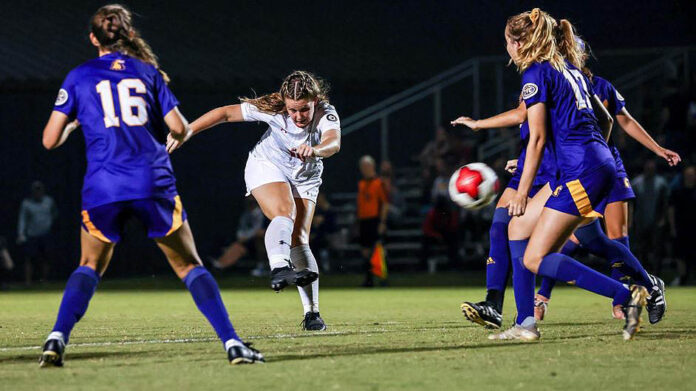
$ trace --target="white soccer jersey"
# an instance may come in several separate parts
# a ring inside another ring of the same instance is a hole
[[[326,102],[316,106],[313,121],[304,128],[297,127],[289,116],[284,113],[274,115],[260,111],[257,107],[247,102],[242,102],[241,107],[242,114],[245,121],[262,121],[270,126],[250,153],[250,157],[262,158],[272,163],[282,170],[293,181],[300,181],[304,178],[308,179],[322,172],[323,164],[318,157],[307,159],[304,163],[290,152],[302,144],[313,146],[320,144],[322,133],[332,129],[340,131],[340,120],[334,107]]]

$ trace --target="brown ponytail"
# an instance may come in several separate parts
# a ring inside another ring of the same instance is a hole
[[[118,4],[109,4],[98,9],[91,19],[91,31],[100,43],[101,47],[112,52],[116,51],[137,58],[154,66],[161,74],[167,84],[170,80],[168,76],[164,71],[160,69],[157,57],[145,40],[141,38],[139,32],[132,26],[132,14],[125,6]]]
[[[284,79],[279,91],[255,98],[239,98],[243,102],[247,102],[257,107],[260,111],[274,114],[278,114],[285,111],[285,99],[301,100],[302,99],[313,100],[317,99],[319,103],[325,102],[328,103],[329,99],[328,94],[329,90],[329,86],[325,81],[306,71],[295,71]]]
[[[557,24],[556,20],[547,13],[535,7],[531,12],[526,12],[510,17],[507,22],[506,27],[506,33],[512,39],[519,42],[520,46],[517,57],[514,61],[521,73],[534,63],[539,62],[548,61],[557,71],[561,71],[566,67],[562,55],[559,51],[556,42],[556,32]]]

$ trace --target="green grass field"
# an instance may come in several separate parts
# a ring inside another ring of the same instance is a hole
[[[62,293],[57,289],[0,293],[0,390],[120,389],[125,390],[244,390],[249,389],[310,390],[501,389],[643,389],[696,390],[696,288],[668,289],[668,314],[658,326],[646,325],[634,341],[624,342],[621,338],[622,322],[611,319],[609,301],[575,288],[565,287],[555,290],[547,320],[541,324],[542,340],[537,343],[496,342],[485,339],[489,331],[466,322],[458,309],[461,299],[481,299],[484,288],[424,287],[395,287],[367,290],[352,288],[325,288],[321,294],[322,315],[330,327],[327,332],[313,333],[300,331],[301,307],[296,291],[288,290],[278,295],[267,289],[233,288],[223,281],[223,296],[238,332],[266,354],[267,364],[231,367],[220,344],[183,286],[136,284],[137,290],[124,290],[131,282],[105,282],[93,300],[87,314],[74,330],[64,368],[38,369],[39,346],[51,328]],[[509,324],[515,311],[511,291],[506,302],[504,324]]]

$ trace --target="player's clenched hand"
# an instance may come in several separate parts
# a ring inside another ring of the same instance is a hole
[[[292,149],[293,154],[298,158],[304,162],[305,161],[309,158],[314,157],[316,156],[316,152],[314,148],[309,145],[305,144],[302,144],[296,148]]]
[[[527,197],[518,193],[507,203],[508,213],[511,216],[522,216],[525,212],[527,201]]]
[[[663,148],[661,152],[657,154],[666,160],[670,166],[676,166],[681,160],[681,158],[679,154],[673,151]]]
[[[472,118],[464,116],[458,118],[453,121],[451,121],[451,125],[454,126],[459,125],[463,125],[468,127],[475,131],[479,130],[478,126],[477,125],[477,121],[472,119]]]
[[[505,168],[505,170],[511,174],[513,174],[515,173],[517,169],[517,165],[518,161],[517,159],[515,159],[507,161]]]

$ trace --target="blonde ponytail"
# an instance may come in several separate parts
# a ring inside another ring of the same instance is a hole
[[[558,72],[566,68],[562,54],[559,52],[556,41],[556,29],[558,25],[555,19],[545,12],[536,7],[530,12],[526,12],[510,17],[507,22],[506,29],[507,34],[514,40],[520,42],[520,47],[517,53],[517,58],[512,59],[521,73],[534,63],[548,61]]]

